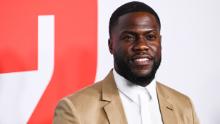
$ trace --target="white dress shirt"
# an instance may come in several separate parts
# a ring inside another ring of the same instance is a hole
[[[128,124],[163,124],[160,111],[157,95],[156,88],[156,83],[155,79],[148,85],[145,87],[140,86],[133,83],[132,83],[120,75],[113,69],[113,73],[117,88],[118,88],[120,97],[122,102],[125,113],[127,120]]]

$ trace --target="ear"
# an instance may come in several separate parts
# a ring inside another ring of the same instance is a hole
[[[110,53],[113,54],[113,50],[112,47],[113,49],[113,44],[111,38],[109,38],[108,41],[108,45]]]

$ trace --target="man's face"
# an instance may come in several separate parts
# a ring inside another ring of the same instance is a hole
[[[144,86],[148,85],[153,79],[158,68],[160,64],[161,58],[161,43],[160,28],[155,18],[152,14],[145,12],[133,12],[121,16],[116,23],[111,32],[111,35],[109,41],[109,48],[114,57],[114,66],[116,71],[127,79],[139,85]]]

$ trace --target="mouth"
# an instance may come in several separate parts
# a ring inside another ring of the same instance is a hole
[[[152,57],[147,55],[145,56],[141,55],[143,56],[138,56],[132,57],[132,59],[131,60],[133,64],[137,66],[146,66],[151,64],[152,58]]]

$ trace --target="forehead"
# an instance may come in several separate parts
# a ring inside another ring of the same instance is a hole
[[[118,29],[128,29],[137,28],[150,29],[148,28],[153,29],[159,29],[159,26],[154,15],[151,14],[147,12],[131,12],[133,13],[128,13],[123,15],[119,17],[117,24],[114,26]]]

